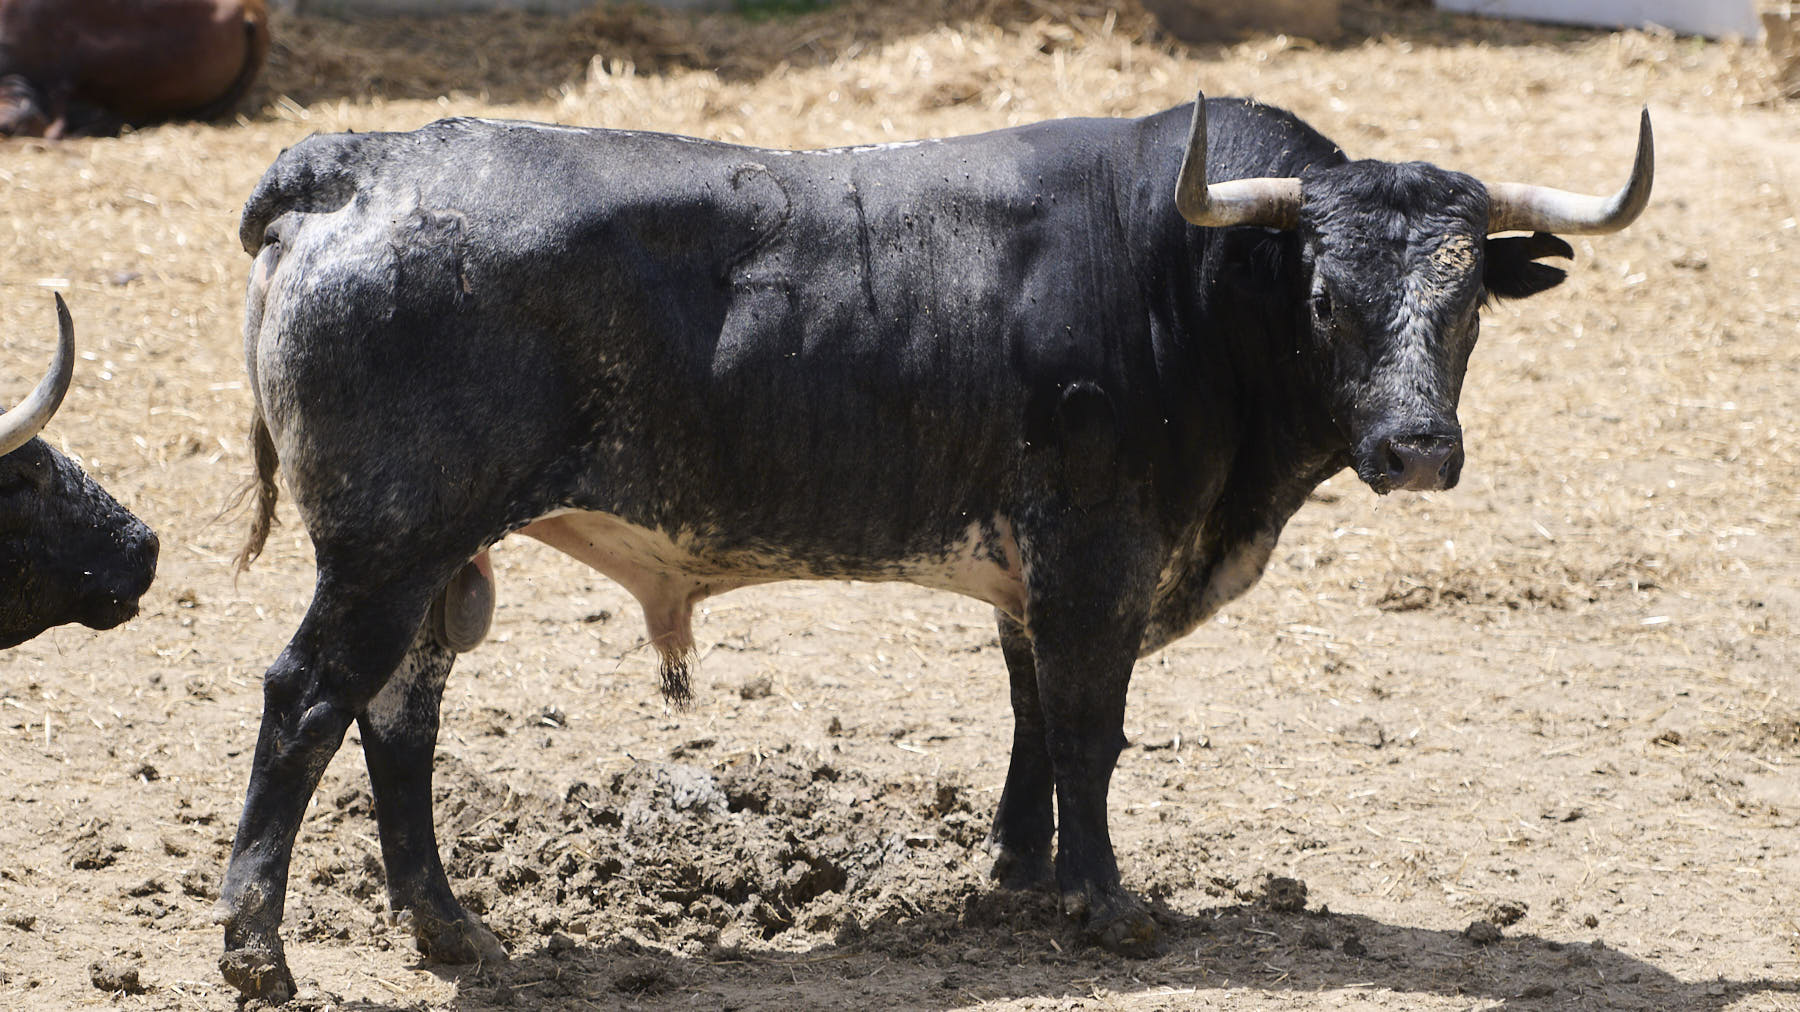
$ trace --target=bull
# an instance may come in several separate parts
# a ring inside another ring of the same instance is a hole
[[[98,629],[111,629],[136,615],[139,600],[153,581],[159,544],[155,535],[76,465],[37,436],[58,409],[71,382],[75,355],[72,319],[60,294],[55,297],[60,340],[49,372],[23,401],[0,416],[0,649],[13,647],[56,625],[77,622]]]
[[[0,0],[0,135],[59,137],[116,133],[123,124],[139,125],[169,119],[212,119],[231,111],[248,91],[264,63],[270,43],[266,0]]]
[[[1012,692],[1013,750],[990,840],[1003,885],[1053,888],[1088,940],[1130,956],[1155,951],[1156,923],[1122,883],[1107,828],[1107,786],[1122,746],[1126,688],[1136,660],[1183,635],[1258,580],[1283,526],[1321,480],[1349,466],[1376,493],[1453,487],[1465,462],[1456,408],[1485,300],[1532,296],[1564,280],[1565,234],[1623,229],[1647,204],[1654,166],[1647,110],[1630,179],[1610,197],[1480,180],[1420,162],[1356,161],[1292,114],[1248,100],[1204,100],[1141,119],[1066,119],[965,137],[805,152],[756,149],[653,133],[451,118],[409,133],[311,136],[277,158],[246,202],[239,239],[253,257],[244,324],[259,502],[243,562],[260,551],[284,477],[317,550],[316,590],[299,628],[265,675],[263,717],[217,915],[224,927],[223,975],[248,995],[281,999],[294,988],[278,933],[293,842],[310,794],[352,721],[360,728],[392,903],[428,956],[449,962],[504,959],[503,945],[453,898],[434,840],[430,786],[440,698],[454,659],[486,632],[496,591],[486,550],[512,532],[550,544],[617,581],[641,603],[668,697],[686,698],[695,602],[731,589],[787,578],[893,580],[959,592],[993,605]]]

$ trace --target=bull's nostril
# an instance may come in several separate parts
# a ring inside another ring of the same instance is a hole
[[[1392,443],[1387,443],[1382,447],[1383,461],[1383,466],[1387,474],[1394,477],[1398,477],[1404,474],[1406,470],[1406,463],[1404,459]]]

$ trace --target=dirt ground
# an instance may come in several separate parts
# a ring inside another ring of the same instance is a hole
[[[1357,156],[1430,160],[1482,176],[1609,192],[1626,174],[1640,104],[1650,105],[1659,141],[1655,201],[1625,234],[1581,240],[1567,285],[1489,313],[1462,409],[1470,461],[1454,492],[1380,499],[1344,474],[1289,525],[1266,578],[1213,622],[1137,667],[1111,822],[1127,885],[1151,899],[1168,944],[1158,958],[1132,962],[1082,948],[1046,900],[991,887],[983,845],[1011,743],[1006,678],[986,606],[898,585],[782,584],[714,598],[695,623],[704,654],[690,713],[665,708],[636,607],[617,586],[536,544],[506,542],[495,552],[502,601],[491,641],[460,661],[447,694],[437,769],[439,834],[455,887],[514,953],[503,968],[424,965],[387,913],[365,775],[353,733],[320,789],[297,846],[286,931],[303,1009],[1695,1009],[1800,1009],[1800,229],[1800,106],[1768,102],[1770,73],[1754,48],[1658,35],[1530,28],[1350,3],[1348,35],[1330,46],[1277,38],[1189,49],[1158,38],[1140,10],[931,0],[898,13],[882,4],[751,23],[635,13],[356,24],[283,18],[270,68],[239,123],[150,128],[115,139],[0,144],[0,400],[18,398],[41,371],[53,339],[50,288],[69,298],[82,354],[73,389],[48,434],[162,534],[161,572],[139,619],[107,635],[63,627],[0,657],[0,1008],[233,1009],[210,912],[240,805],[260,710],[259,676],[299,622],[313,573],[304,532],[289,508],[267,555],[236,583],[227,570],[244,518],[220,513],[249,468],[242,437],[240,201],[276,152],[314,130],[410,128],[451,112],[657,129],[778,146],[831,145],[966,131],[1069,114],[1136,115],[1207,93],[1251,95],[1298,111]]]

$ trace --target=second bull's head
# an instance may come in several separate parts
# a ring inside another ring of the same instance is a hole
[[[71,382],[74,358],[73,324],[61,296],[56,297],[60,342],[50,372],[20,404],[0,416],[0,648],[12,647],[53,626],[75,621],[99,629],[112,628],[136,614],[139,599],[153,581],[158,548],[156,536],[76,465],[37,436],[58,408]]]

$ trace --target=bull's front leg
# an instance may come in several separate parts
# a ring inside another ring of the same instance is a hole
[[[997,612],[999,639],[1010,680],[1010,697],[1014,720],[1013,745],[1005,785],[1000,798],[989,843],[995,859],[991,875],[1007,888],[1024,889],[1050,885],[1052,878],[1052,843],[1055,827],[1052,805],[1053,779],[1031,641],[1022,625],[1004,613]]]
[[[1058,819],[1055,875],[1064,913],[1081,921],[1087,940],[1133,958],[1154,954],[1159,932],[1140,900],[1122,887],[1108,827],[1107,807],[1110,778],[1125,743],[1123,721],[1128,684],[1142,638],[1157,569],[1152,537],[1133,537],[1122,525],[1105,532],[1058,532],[1034,538],[1035,557],[1029,564],[1027,622],[1043,720],[1044,745],[1052,775]]]
[[[222,975],[246,996],[279,1003],[293,996],[294,986],[279,933],[294,839],[311,796],[353,717],[375,696],[406,652],[424,615],[426,598],[377,587],[353,591],[321,575],[313,601],[298,631],[264,677],[264,710],[243,809],[215,915],[224,928],[224,952],[219,962]]]
[[[457,903],[442,865],[435,835],[431,789],[441,696],[456,654],[444,642],[440,624],[427,621],[391,679],[358,719],[374,798],[391,908],[408,917],[419,948],[429,958],[452,963],[495,963],[505,961],[507,953],[495,935]]]

